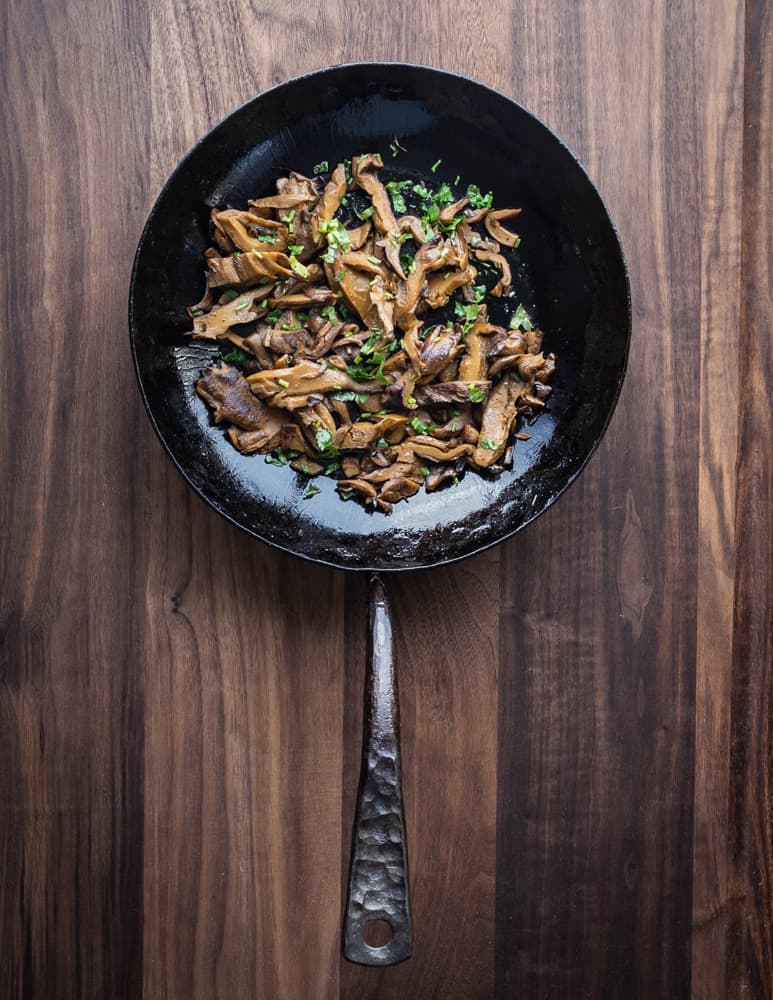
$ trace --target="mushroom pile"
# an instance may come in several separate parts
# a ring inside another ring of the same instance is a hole
[[[290,464],[302,477],[333,476],[342,499],[356,498],[387,513],[402,498],[457,482],[468,469],[494,476],[511,464],[515,439],[529,437],[520,430],[519,418],[533,419],[547,403],[556,358],[541,349],[542,335],[512,291],[511,257],[521,240],[507,225],[521,213],[517,208],[494,209],[492,196],[470,184],[460,198],[446,181],[435,189],[409,179],[381,181],[382,156],[369,153],[335,165],[318,164],[311,178],[295,172],[277,180],[275,194],[248,202],[248,208],[211,211],[212,246],[206,253],[206,293],[190,310],[193,337],[221,342],[221,362],[203,372],[195,387],[237,450],[265,455],[274,464]],[[489,322],[489,303],[513,303],[504,326]],[[307,498],[320,491],[309,479]]]

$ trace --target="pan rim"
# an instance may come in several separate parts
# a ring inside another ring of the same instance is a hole
[[[629,269],[619,233],[605,200],[582,162],[561,137],[542,119],[512,97],[489,85],[464,74],[430,65],[405,61],[372,61],[364,60],[326,65],[276,83],[243,102],[220,119],[192,144],[166,179],[154,201],[143,226],[133,259],[129,285],[128,312],[129,339],[135,375],[142,400],[153,430],[177,470],[194,493],[219,515],[250,537],[273,548],[309,562],[347,573],[398,573],[442,568],[480,554],[508,540],[529,526],[551,508],[579,477],[598,448],[606,433],[617,407],[627,372],[632,335],[632,311]],[[346,565],[323,556],[310,554],[271,539],[246,526],[222,508],[196,484],[175,454],[159,426],[147,395],[139,362],[136,341],[138,330],[135,313],[135,289],[141,256],[159,206],[176,179],[203,144],[209,141],[219,129],[245,109],[271,94],[311,78],[338,71],[377,68],[388,70],[417,70],[462,81],[507,102],[538,123],[572,160],[584,177],[597,199],[615,243],[621,266],[625,292],[626,338],[620,367],[605,416],[592,444],[573,472],[543,506],[513,528],[464,552],[426,561],[418,560],[406,565],[369,564]]]

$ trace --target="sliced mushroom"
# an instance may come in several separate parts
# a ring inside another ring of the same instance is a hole
[[[208,339],[223,339],[227,337],[231,327],[256,320],[263,312],[261,301],[268,293],[269,288],[247,291],[222,305],[213,307],[209,313],[194,317],[193,322],[193,330],[188,333],[195,338]]]
[[[520,237],[502,226],[500,220],[511,218],[520,214],[521,209],[504,209],[489,212],[484,221],[484,224],[490,236],[500,244],[512,247],[519,241]]]
[[[355,450],[366,449],[374,442],[384,437],[391,445],[397,443],[404,435],[404,430],[408,420],[407,417],[394,414],[385,415],[379,422],[365,421],[357,421],[348,428],[339,447],[343,450]]]
[[[485,468],[492,466],[505,450],[509,436],[516,418],[516,401],[521,391],[509,371],[492,390],[483,409],[478,446],[474,452],[473,461],[478,467]]]
[[[339,162],[333,171],[330,179],[324,189],[323,193],[312,214],[311,221],[311,230],[314,241],[318,243],[320,239],[319,222],[332,220],[341,203],[341,200],[345,193],[347,184],[344,164]]]
[[[266,406],[254,396],[244,376],[235,367],[223,366],[208,370],[196,383],[196,393],[212,407],[215,423],[228,421],[243,429],[252,430],[259,428],[266,415]]]
[[[293,273],[290,267],[289,260],[284,253],[272,251],[251,251],[232,255],[228,257],[212,257],[207,260],[209,286],[214,288],[227,285],[231,286],[246,287],[262,282],[273,284],[279,278],[292,277]]]
[[[375,499],[377,492],[375,487],[361,479],[357,478],[339,480],[336,489],[340,492],[356,491],[368,499]]]
[[[382,387],[380,383],[361,383],[354,380],[347,374],[324,364],[305,359],[290,367],[276,368],[266,371],[262,371],[248,377],[248,381],[253,392],[263,398],[270,400],[272,405],[279,406],[288,409],[297,409],[308,404],[308,396],[332,391],[348,389],[359,392],[379,391]]]
[[[427,304],[431,309],[437,309],[446,305],[452,293],[457,289],[466,285],[470,285],[474,282],[477,272],[474,267],[469,266],[461,270],[454,270],[447,274],[432,274],[427,280],[427,291],[424,297]]]
[[[211,219],[214,230],[227,238],[229,250],[237,249],[242,251],[259,250],[285,251],[287,244],[287,229],[281,222],[249,212],[232,209],[218,210],[212,209]]]
[[[490,294],[500,298],[510,287],[512,282],[510,267],[506,259],[500,253],[496,253],[486,250],[474,249],[475,256],[478,260],[490,262],[499,268],[501,272],[501,278],[494,287],[490,289]]]
[[[454,219],[465,207],[469,202],[468,198],[464,197],[457,201],[443,207],[438,214],[438,223],[445,225],[449,225]]]
[[[378,179],[375,172],[384,165],[378,153],[353,158],[352,169],[353,180],[370,196],[374,211],[374,220],[376,228],[386,237],[384,244],[385,253],[390,266],[401,279],[406,279],[399,258],[399,243],[396,238],[399,233],[398,226],[387,191]]]

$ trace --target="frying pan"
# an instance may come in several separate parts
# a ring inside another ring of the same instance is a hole
[[[546,126],[518,104],[480,83],[437,69],[398,63],[362,63],[327,68],[278,85],[237,109],[196,144],[171,175],[150,214],[136,252],[129,299],[130,338],[139,385],[150,419],[170,457],[192,488],[220,514],[257,539],[301,557],[335,567],[370,573],[371,640],[367,678],[362,780],[355,819],[348,900],[344,922],[344,954],[350,960],[370,965],[394,964],[410,956],[412,945],[406,844],[401,793],[396,684],[389,606],[380,574],[442,565],[475,554],[521,530],[552,504],[580,472],[600,440],[613,412],[625,373],[631,329],[629,283],[619,239],[602,200],[573,154]],[[468,473],[456,486],[430,495],[423,491],[396,505],[390,517],[339,498],[332,480],[318,477],[319,495],[305,499],[306,481],[288,467],[269,466],[262,457],[240,455],[213,422],[193,387],[202,371],[221,356],[218,345],[188,340],[186,308],[203,292],[203,252],[208,245],[211,207],[244,207],[248,198],[272,191],[274,179],[293,168],[309,175],[317,161],[335,162],[365,151],[381,151],[387,172],[437,185],[456,176],[494,193],[495,205],[522,207],[518,225],[523,245],[513,272],[514,302],[522,302],[544,333],[544,347],[558,356],[549,407],[529,429],[530,439],[515,446],[513,467],[494,479]],[[385,920],[392,934],[387,944],[373,948],[362,935],[366,922]],[[404,150],[394,162],[388,151],[396,138]]]

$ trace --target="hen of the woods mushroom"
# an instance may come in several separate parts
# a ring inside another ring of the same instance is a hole
[[[512,293],[510,262],[521,241],[511,227],[520,208],[493,209],[492,197],[471,184],[459,194],[458,181],[429,186],[409,180],[381,181],[382,158],[368,153],[333,166],[318,163],[311,178],[294,172],[276,181],[276,194],[250,201],[246,210],[212,210],[213,248],[206,251],[207,287],[203,300],[190,309],[193,337],[222,341],[222,363],[204,372],[195,387],[239,451],[265,454],[270,463],[291,465],[301,476],[334,476],[342,499],[357,498],[389,513],[395,501],[457,481],[467,468],[495,476],[511,463],[520,418],[536,415],[545,404],[556,359],[541,352],[542,335]],[[488,306],[492,298],[509,305],[507,326],[489,323]],[[307,498],[320,491],[308,480]]]

